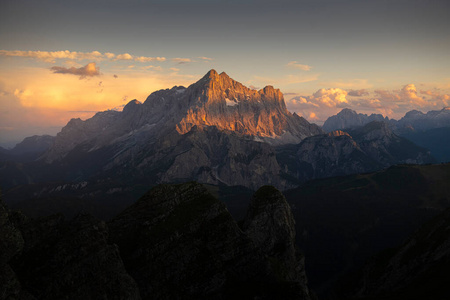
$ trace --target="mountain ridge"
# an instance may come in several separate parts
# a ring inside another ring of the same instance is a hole
[[[42,158],[49,163],[60,160],[78,145],[88,142],[95,148],[100,148],[137,135],[142,135],[142,139],[135,139],[138,144],[141,140],[156,139],[174,129],[180,134],[184,134],[190,131],[193,126],[214,126],[221,130],[232,131],[257,141],[262,141],[273,144],[297,143],[306,137],[323,132],[317,125],[311,124],[303,118],[288,112],[281,91],[269,85],[258,91],[253,90],[232,79],[224,72],[219,75],[215,70],[211,70],[199,80],[188,87],[175,86],[170,89],[161,90],[151,93],[142,105],[138,100],[131,100],[124,108],[122,112],[112,111],[100,112],[85,121],[78,119],[73,119],[58,133],[54,144]]]

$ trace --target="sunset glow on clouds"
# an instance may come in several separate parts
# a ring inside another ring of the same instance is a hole
[[[113,68],[112,70],[100,72],[100,66],[94,61],[80,67],[73,67],[53,66],[45,68],[30,67],[8,70],[0,70],[0,130],[1,134],[0,141],[10,139],[24,130],[28,130],[28,135],[49,133],[54,135],[72,118],[80,118],[85,119],[93,116],[96,112],[111,109],[121,110],[124,105],[133,99],[143,102],[151,92],[176,85],[189,85],[194,81],[193,76],[178,74],[179,69],[172,68],[165,70],[161,67],[145,68],[130,72],[128,68]],[[51,65],[59,62],[67,64],[61,60],[69,58],[83,60],[73,52],[65,51],[59,51],[68,55],[33,55],[32,58],[42,60]],[[43,53],[38,50],[32,53]]]
[[[0,50],[0,56],[11,57],[18,57],[33,58],[41,60],[47,62],[55,62],[56,59],[86,60],[99,60],[99,61],[107,59],[110,60],[132,60],[141,62],[160,61],[164,61],[167,59],[164,57],[154,57],[134,56],[128,53],[119,54],[117,55],[113,53],[108,52],[104,53],[100,53],[99,51],[86,52],[68,51],[70,50],[58,51],[22,51],[16,50],[14,51]]]
[[[287,102],[287,106],[291,111],[295,111],[313,121],[323,122],[330,116],[336,114],[344,108],[350,108],[355,110],[360,113],[372,114],[373,113],[379,113],[392,118],[399,119],[407,112],[411,110],[416,109],[426,112],[432,110],[439,110],[450,105],[450,94],[435,92],[429,90],[418,93],[415,84],[408,84],[397,90],[376,90],[370,91],[366,89],[347,91],[339,88],[321,89],[309,96],[299,96],[288,98]]]
[[[382,113],[391,118],[401,118],[408,110],[417,109],[425,112],[450,106],[450,47],[448,15],[450,0],[434,0],[362,1],[358,0],[276,1],[260,0],[225,1],[195,0],[187,2],[176,0],[154,1],[128,0],[61,1],[3,0],[0,6],[0,146],[11,146],[32,134],[57,133],[72,117],[86,119],[99,110],[120,109],[126,102],[135,98],[142,102],[153,91],[179,85],[186,86],[198,80],[209,70],[225,71],[232,78],[251,88],[261,88],[270,84],[283,92],[289,110],[319,124],[345,107],[364,113]]]

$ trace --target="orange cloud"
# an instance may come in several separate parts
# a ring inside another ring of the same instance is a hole
[[[88,76],[91,77],[100,75],[99,67],[96,66],[95,62],[92,62],[83,67],[78,68],[72,67],[68,68],[56,66],[55,66],[50,69],[54,72],[52,73],[66,74],[70,74],[80,76],[80,80]]]
[[[22,139],[28,135],[49,133],[55,134],[72,118],[89,118],[96,112],[114,108],[121,108],[129,99],[137,99],[143,103],[148,95],[157,90],[179,85],[189,85],[197,79],[199,75],[161,74],[150,71],[114,70],[114,72],[102,77],[101,83],[91,77],[81,80],[73,76],[56,76],[47,69],[39,68],[22,68],[9,70],[0,69],[0,143],[4,143],[6,139]]]
[[[197,57],[200,59],[206,62],[209,62],[215,59],[207,57],[201,56],[203,57]]]
[[[309,96],[298,96],[287,100],[286,103],[288,109],[295,112],[311,121],[316,122],[320,124],[324,122],[326,118],[336,113],[344,107],[348,107],[349,103],[346,97],[348,93],[344,90],[337,88],[330,88],[328,89],[321,89]]]
[[[133,60],[133,56],[128,53],[123,53],[125,54],[120,54],[115,57],[115,60]]]
[[[53,62],[57,59],[63,59],[82,60],[86,59],[93,60],[98,60],[103,59],[104,55],[97,51],[87,52],[80,52],[64,50],[65,51],[27,51],[13,50],[15,51],[0,50],[0,56],[19,57],[24,57],[33,58],[44,61],[49,62]]]

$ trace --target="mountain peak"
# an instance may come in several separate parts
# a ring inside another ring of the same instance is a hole
[[[322,132],[318,127],[311,127],[288,112],[281,91],[269,85],[258,91],[249,88],[231,78],[224,72],[218,74],[213,68],[199,81],[189,87],[190,92],[185,94],[189,99],[184,103],[188,103],[187,110],[182,119],[176,126],[178,132],[184,134],[190,131],[194,125],[209,126],[215,126],[219,129],[237,132],[246,135],[253,135],[277,143],[286,143],[285,139],[297,144],[302,138]]]
[[[339,115],[357,115],[356,111],[353,110],[349,108],[345,108],[341,110],[338,114]]]
[[[203,79],[213,79],[218,77],[219,76],[218,72],[214,69],[209,70],[204,76]]]

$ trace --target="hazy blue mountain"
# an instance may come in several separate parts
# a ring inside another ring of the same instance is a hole
[[[373,121],[384,121],[388,122],[390,118],[384,117],[380,114],[372,114],[370,115],[358,113],[355,111],[347,108],[343,108],[337,115],[332,116],[327,119],[322,127],[326,132],[331,132],[337,130],[341,130],[350,129],[358,127],[363,126]]]

